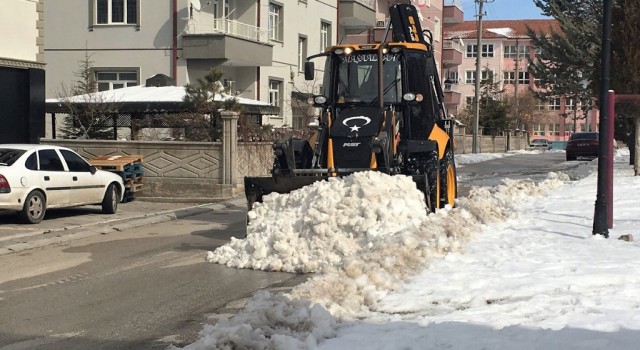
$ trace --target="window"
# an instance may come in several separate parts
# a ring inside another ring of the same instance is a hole
[[[98,87],[98,91],[111,90],[126,87],[134,86],[138,85],[138,75],[137,71],[96,71],[96,78]]]
[[[560,124],[551,124],[550,127],[550,136],[552,135],[559,136],[560,134]]]
[[[466,105],[469,106],[473,106],[474,100],[475,98],[472,96],[467,96],[466,99]]]
[[[37,170],[37,157],[35,152],[30,155],[29,156],[25,162],[25,167],[30,170]]]
[[[453,84],[457,84],[459,81],[458,71],[448,71],[447,74],[447,78],[445,78],[451,82],[448,83]]]
[[[494,57],[494,45],[492,44],[483,44],[482,47],[482,57]],[[477,57],[477,45],[473,44],[468,44],[467,47],[466,57]]]
[[[483,44],[482,47],[482,57],[494,57],[494,48],[493,44]]]
[[[331,46],[331,24],[323,21],[322,23],[321,21],[320,39],[320,52],[323,52],[326,47]]]
[[[529,76],[529,72],[525,71],[521,72],[518,72],[518,83],[521,84],[529,84],[530,81]]]
[[[536,99],[536,104],[537,110],[541,110],[539,111],[546,110],[546,108],[547,110],[545,101],[538,99]]]
[[[47,150],[42,150],[38,151],[38,155],[40,162],[40,170],[47,171],[65,171],[61,161],[54,149],[49,149]]]
[[[533,135],[536,136],[545,136],[545,125],[543,124],[534,124],[533,129]]]
[[[465,83],[470,84],[475,84],[475,70],[467,70],[469,71],[465,71]],[[484,70],[482,71],[481,72],[481,82],[486,80],[493,81],[494,73],[492,70]]]
[[[300,36],[298,40],[298,71],[300,72],[304,72],[304,65],[306,60],[307,54],[307,38],[302,36]]]
[[[485,70],[481,71],[481,82],[485,82],[485,81],[490,83],[493,82],[494,78],[494,72],[491,70]]]
[[[549,102],[550,102],[549,106],[549,110],[560,110],[561,106],[560,101],[562,100],[558,97],[556,98],[551,98]]]
[[[60,150],[61,153],[67,164],[69,171],[76,172],[90,172],[90,166],[85,160],[75,153],[68,150]]]
[[[433,40],[436,41],[441,41],[441,23],[439,18],[435,17],[434,18],[434,27]]]
[[[574,110],[574,100],[570,98],[567,98],[565,101],[565,109],[566,111],[570,111]]]
[[[281,105],[281,101],[280,97],[282,94],[281,90],[282,88],[282,82],[278,80],[269,80],[269,101],[270,105],[280,107]],[[280,113],[282,113],[282,109],[281,108]]]
[[[511,71],[512,72],[503,72],[503,83],[506,84],[514,84],[515,82],[515,72]]]
[[[504,49],[504,58],[510,58],[514,59],[519,58],[529,58],[529,46],[520,45],[516,47],[520,50],[517,50],[515,45],[510,45],[512,46],[505,46]]]
[[[473,57],[477,57],[477,45],[473,44],[468,44],[466,48],[466,57],[468,58]]]
[[[465,72],[465,83],[468,84],[474,84],[475,82],[475,71],[471,70],[469,70]]]
[[[269,35],[269,39],[278,41],[282,41],[282,6],[270,2],[269,9],[269,21],[268,25]]]
[[[95,0],[95,19],[96,24],[138,24],[138,0]]]

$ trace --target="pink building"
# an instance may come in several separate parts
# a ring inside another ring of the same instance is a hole
[[[535,81],[527,70],[529,57],[535,57],[536,50],[527,34],[528,27],[538,32],[549,32],[552,28],[558,30],[557,20],[483,20],[481,57],[482,75],[492,74],[495,80],[505,92],[505,96],[513,96],[517,94],[521,97],[529,90],[535,89]],[[472,104],[475,92],[475,75],[477,55],[477,21],[463,21],[463,13],[461,8],[455,5],[444,6],[443,34],[442,73],[445,89],[445,101],[450,114],[456,116],[461,115],[467,106]],[[559,97],[544,101],[536,101],[534,110],[529,118],[522,118],[522,111],[512,110],[512,116],[518,115],[524,121],[513,127],[517,129],[526,130],[532,139],[543,138],[552,141],[566,141],[574,129],[580,131],[597,130],[597,110],[591,110],[585,119],[580,108],[570,99]]]

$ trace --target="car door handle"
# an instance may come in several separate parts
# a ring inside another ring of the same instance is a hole
[[[46,181],[50,181],[50,177],[48,176],[44,176],[44,180]]]
[[[72,181],[76,181],[79,179],[75,176],[74,175],[72,179],[74,180]]]

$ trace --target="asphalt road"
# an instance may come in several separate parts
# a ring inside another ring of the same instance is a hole
[[[204,261],[207,252],[227,242],[231,236],[244,236],[246,212],[244,206],[231,206],[227,209],[215,210],[181,219],[59,243],[48,246],[0,256],[0,349],[164,349],[171,344],[183,346],[196,340],[205,323],[213,323],[221,315],[231,315],[242,306],[244,300],[260,289],[285,290],[307,279],[304,275],[233,269]]]

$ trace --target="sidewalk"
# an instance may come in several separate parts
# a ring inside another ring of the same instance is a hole
[[[246,207],[246,200],[243,195],[230,199],[213,203],[185,203],[151,202],[136,200],[126,203],[120,203],[116,214],[110,215],[102,214],[100,206],[87,206],[63,209],[52,209],[47,212],[45,219],[40,224],[34,225],[21,224],[11,212],[0,212],[0,255],[18,252],[70,240],[164,222],[200,214],[213,210],[220,210],[232,206]]]

